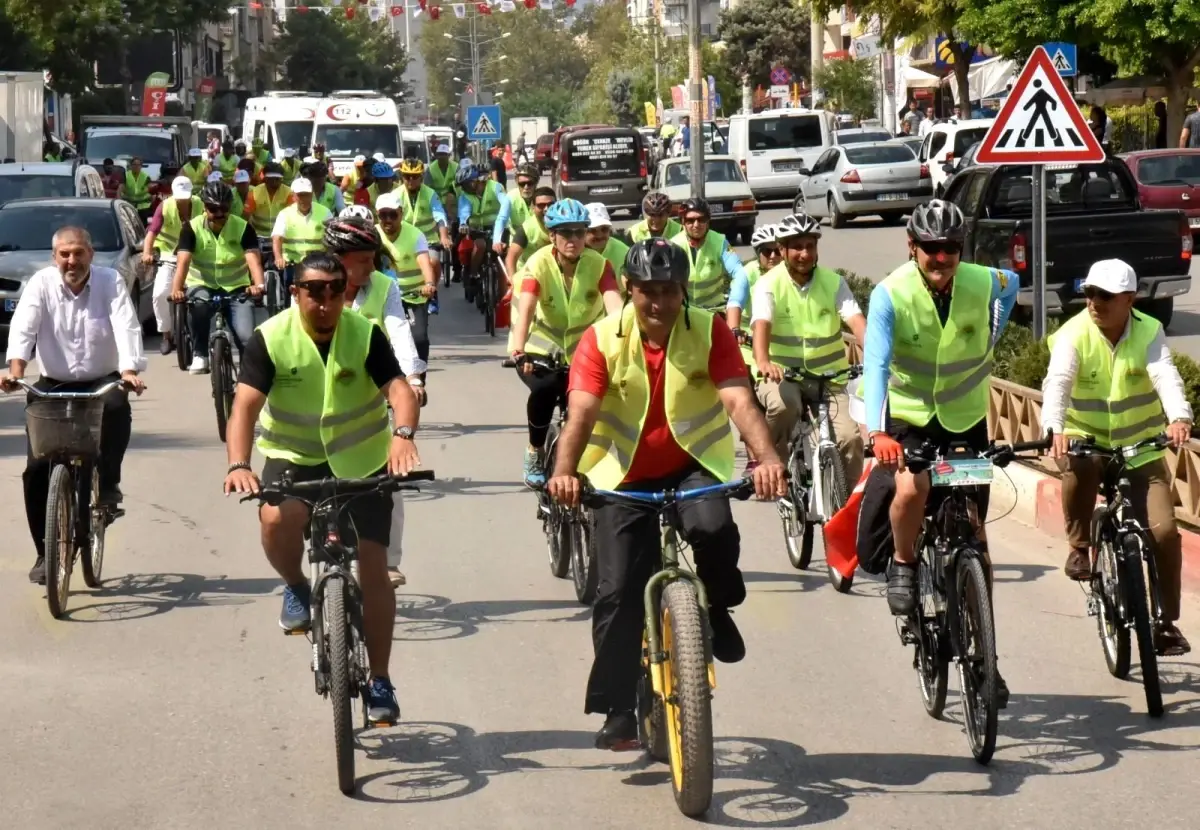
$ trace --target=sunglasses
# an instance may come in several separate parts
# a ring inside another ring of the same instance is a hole
[[[709,217],[703,216],[685,216],[682,221],[684,225],[705,224],[710,221]]]
[[[518,188],[525,189],[534,187],[535,183],[531,181],[518,181]]]
[[[534,208],[538,210],[545,211],[555,203],[553,202],[540,202],[542,203],[534,202]]]
[[[584,237],[587,229],[579,228],[573,229],[555,229],[555,233],[560,235],[569,239],[579,239]]]
[[[315,280],[297,281],[293,284],[306,292],[315,299],[323,299],[331,295],[338,296],[344,294],[347,284],[346,278],[337,278],[333,280]]]
[[[219,208],[206,206],[205,209],[208,215],[213,218],[222,218],[228,216],[230,212],[230,208]]]
[[[402,177],[406,182],[417,182],[423,180],[423,174],[403,174]]]
[[[758,255],[766,257],[777,257],[781,256],[781,248],[777,247],[766,247],[758,249]]]
[[[963,249],[962,243],[952,242],[921,242],[917,244],[921,251],[928,255],[933,256],[940,254],[944,254],[950,256],[960,256]]]
[[[377,215],[380,220],[394,220],[399,218],[399,213],[396,211],[388,210],[377,211]]]
[[[1117,295],[1094,286],[1084,286],[1083,291],[1085,297],[1088,301],[1099,302],[1111,302]]]

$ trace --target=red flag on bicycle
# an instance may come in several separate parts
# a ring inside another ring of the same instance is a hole
[[[846,504],[823,526],[824,546],[827,564],[834,568],[845,578],[852,577],[858,565],[857,548],[857,533],[860,508],[867,480],[876,463],[874,458],[868,458],[865,462],[863,471]]]

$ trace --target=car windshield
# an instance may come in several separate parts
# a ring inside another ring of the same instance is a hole
[[[1200,154],[1178,154],[1176,155],[1158,155],[1141,158],[1137,164],[1137,176],[1141,184],[1165,186],[1193,185],[1200,184]]]
[[[705,179],[707,183],[740,183],[744,181],[738,166],[733,160],[724,159],[705,161]],[[691,168],[690,162],[670,164],[667,168],[666,183],[667,187],[684,186],[690,184]]]
[[[821,115],[815,115],[763,117],[747,119],[749,148],[754,150],[803,149],[822,147]]]
[[[376,153],[381,153],[388,158],[401,158],[401,140],[399,127],[385,124],[365,125],[341,125],[323,124],[316,128],[316,143],[324,144],[328,156],[351,157],[361,154],[369,158]]]
[[[403,158],[417,158],[424,162],[428,162],[429,158],[428,151],[428,144],[423,140],[405,140],[403,143]]]
[[[50,251],[52,237],[58,229],[69,226],[82,227],[91,235],[94,250],[108,252],[119,250],[122,246],[121,237],[112,208],[105,203],[88,207],[60,204],[9,205],[0,211],[0,251]]]
[[[0,204],[22,198],[75,197],[74,177],[70,175],[0,175]]]
[[[838,145],[844,145],[855,143],[886,141],[892,137],[885,131],[874,132],[848,132],[844,131],[836,134]]]
[[[288,149],[296,149],[309,146],[312,137],[313,127],[313,120],[303,121],[284,121],[276,122],[274,126],[277,142],[277,150]]]
[[[964,129],[955,133],[954,142],[954,148],[953,152],[956,158],[960,158],[976,143],[982,141],[987,132],[988,128],[984,127]]]
[[[175,162],[175,144],[173,139],[166,135],[150,135],[130,133],[113,134],[87,135],[86,146],[86,153],[88,160],[97,163],[106,158],[114,159],[140,157],[145,164],[163,164]]]
[[[1066,211],[1102,207],[1132,207],[1134,196],[1114,169],[1106,164],[1089,165],[1054,165],[1046,167],[1046,201],[1048,211]],[[1028,214],[1032,204],[1032,178],[1029,166],[1003,166],[993,181],[996,194],[992,210],[998,214],[1016,213]]]
[[[846,148],[844,152],[849,162],[859,165],[886,164],[892,164],[915,161],[915,158],[911,150],[901,145],[885,144],[866,146],[853,146]]]

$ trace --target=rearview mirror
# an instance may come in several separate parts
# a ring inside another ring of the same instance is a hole
[[[799,175],[807,177],[813,175],[811,170],[806,167],[799,167],[795,172]]]
[[[944,162],[942,166],[943,171],[948,174],[953,174],[955,170],[955,166],[953,162]]]

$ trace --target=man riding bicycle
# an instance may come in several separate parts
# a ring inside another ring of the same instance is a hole
[[[510,277],[515,277],[518,269],[523,266],[535,252],[550,244],[550,235],[545,225],[545,216],[548,209],[556,202],[557,198],[552,188],[543,186],[534,191],[532,210],[529,217],[514,229],[506,254],[506,270]]]
[[[292,283],[295,265],[309,254],[323,249],[324,223],[333,216],[324,206],[315,202],[312,183],[304,178],[296,178],[291,187],[295,200],[278,215],[271,233],[271,239],[276,267],[281,273],[284,285],[288,286]]]
[[[778,455],[787,458],[789,437],[805,406],[816,406],[816,384],[784,382],[784,368],[800,369],[820,375],[849,369],[842,334],[843,323],[862,346],[867,321],[842,276],[818,264],[819,221],[804,214],[791,214],[774,227],[774,238],[783,253],[783,261],[756,280],[752,305],[753,349],[755,364],[762,377],[756,388]],[[857,482],[863,467],[863,445],[859,429],[850,416],[849,400],[842,383],[830,389],[833,399],[830,409],[832,424],[847,483]]]
[[[906,617],[915,609],[917,586],[915,543],[923,522],[931,484],[928,470],[915,474],[905,468],[904,453],[918,451],[930,440],[943,454],[955,443],[981,453],[989,444],[986,420],[993,348],[1008,321],[1017,298],[1018,280],[1014,273],[961,262],[965,230],[965,217],[955,204],[936,199],[913,210],[907,228],[910,261],[887,276],[871,293],[864,351],[863,386],[868,430],[876,459],[885,469],[895,471],[895,495],[889,511],[895,551],[888,578],[887,601],[892,614]],[[980,540],[987,555],[985,525],[988,502],[988,489],[982,488],[976,500]],[[1000,708],[1007,706],[1008,688],[998,674]]]
[[[152,303],[157,327],[161,337],[160,352],[168,355],[175,346],[170,307],[173,271],[176,261],[175,252],[183,225],[202,214],[203,206],[199,198],[193,195],[192,182],[184,176],[179,176],[172,183],[172,198],[161,200],[148,226],[141,259],[144,265],[151,265],[157,255],[161,262],[155,276],[152,294]]]
[[[385,161],[376,161],[371,166],[370,170],[372,182],[367,186],[366,190],[369,206],[372,211],[376,210],[377,202],[380,196],[393,192],[396,174],[394,169]]]
[[[449,233],[452,244],[452,278],[456,283],[461,277],[461,264],[458,258],[457,248],[458,232],[458,195],[455,182],[459,167],[458,163],[450,159],[450,146],[446,143],[439,143],[435,149],[435,158],[426,168],[427,183],[439,198],[444,210],[448,215]]]
[[[429,337],[429,299],[436,295],[438,283],[436,264],[431,256],[426,239],[417,226],[408,222],[406,208],[400,197],[395,192],[381,195],[377,204],[378,227],[380,231],[381,252],[387,259],[382,270],[389,270],[394,274],[403,305],[411,320],[412,337],[415,342],[418,356],[422,364],[428,360],[430,344]],[[425,369],[419,375],[421,382],[425,381]]]
[[[546,355],[562,354],[569,363],[584,331],[607,312],[620,309],[621,299],[613,268],[604,258],[584,245],[584,235],[590,218],[582,204],[572,198],[555,202],[546,212],[545,224],[551,236],[552,243],[532,255],[525,265],[516,315],[510,330],[509,350],[514,360],[526,353]],[[528,485],[537,485],[545,482],[544,459],[545,441],[556,404],[565,394],[565,378],[557,374],[538,375],[531,364],[518,365],[519,376],[528,388],[527,413],[529,443],[524,455],[523,478]]]
[[[206,184],[200,195],[205,215],[195,217],[181,228],[177,252],[177,264],[171,296],[174,302],[230,297],[244,290],[252,296],[261,296],[264,290],[264,277],[257,234],[243,218],[230,215],[233,191],[223,181]],[[193,374],[209,372],[208,339],[214,308],[210,302],[195,302],[189,306],[189,323],[192,339],[193,359],[188,371]],[[228,302],[228,316],[239,351],[245,347],[254,331],[253,308],[247,303]]]
[[[301,176],[308,179],[312,183],[315,201],[326,208],[334,215],[339,214],[345,207],[344,197],[341,189],[328,180],[328,168],[322,161],[306,161],[301,167]]]
[[[535,189],[540,178],[540,173],[534,165],[526,163],[517,168],[515,178],[516,182],[515,186],[507,191],[511,207],[509,221],[507,228],[511,231],[522,225],[531,215]]]
[[[226,493],[259,492],[260,481],[251,468],[251,453],[256,421],[261,428],[256,447],[265,459],[261,481],[275,484],[286,475],[298,483],[327,477],[362,478],[386,472],[405,476],[421,464],[413,441],[419,411],[383,331],[360,314],[345,308],[346,271],[336,256],[319,252],[303,260],[297,269],[293,305],[259,327],[246,347],[227,435],[229,469],[223,486]],[[390,541],[392,496],[377,493],[347,503],[343,530],[351,544],[357,544],[365,642],[371,670],[367,704],[367,721],[393,723],[399,716],[399,706],[388,674],[395,613],[395,595],[388,578],[386,550]],[[259,512],[265,556],[286,584],[279,624],[287,632],[305,631],[310,627],[310,586],[301,567],[309,512],[303,503],[290,499],[277,506],[264,503]],[[387,406],[392,406],[396,427],[389,425]]]
[[[1053,433],[1052,457],[1066,460],[1062,483],[1062,504],[1069,548],[1065,572],[1070,579],[1084,581],[1091,579],[1090,536],[1091,522],[1107,459],[1067,456],[1070,437],[1092,436],[1102,448],[1129,446],[1162,433],[1164,427],[1175,448],[1190,440],[1193,413],[1159,321],[1133,309],[1138,284],[1135,271],[1121,259],[1094,262],[1083,285],[1088,308],[1068,320],[1049,340],[1052,355],[1043,386],[1042,428]],[[1127,459],[1124,468],[1131,483],[1133,510],[1153,539],[1163,621],[1155,623],[1154,642],[1157,653],[1174,656],[1190,652],[1190,644],[1175,624],[1180,615],[1182,544],[1175,519],[1172,489],[1162,450],[1147,450]]]
[[[432,188],[424,184],[425,164],[417,158],[406,158],[401,162],[400,171],[403,186],[399,191],[400,202],[403,208],[403,220],[417,228],[423,236],[429,250],[434,274],[433,284],[435,289],[442,279],[440,251],[450,252],[452,246],[446,212],[439,196]],[[384,209],[376,203],[377,214]],[[387,231],[389,237],[395,237],[394,233]]]
[[[668,196],[661,192],[653,191],[646,194],[642,202],[643,219],[628,229],[627,237],[632,243],[651,238],[664,238],[670,240],[683,231],[683,226],[671,216],[672,204]]]
[[[772,447],[767,426],[754,401],[735,337],[720,316],[685,305],[690,268],[686,252],[664,240],[646,240],[631,247],[624,268],[630,299],[625,308],[590,327],[579,344],[570,374],[568,416],[548,488],[554,500],[572,507],[580,502],[580,473],[599,489],[642,491],[694,488],[732,479],[734,450],[730,419],[762,462],[753,474],[756,492],[763,498],[776,498],[787,490],[783,465]],[[596,737],[596,748],[627,749],[637,740],[636,701],[643,626],[643,589],[659,561],[659,527],[655,514],[624,505],[610,504],[594,509],[598,586],[593,612],[594,661],[588,683],[585,712],[606,714],[606,720]],[[710,499],[680,506],[685,539],[693,548],[696,572],[707,589],[713,658],[735,663],[745,656],[745,645],[729,610],[745,600],[745,585],[739,568],[740,536],[727,499]]]
[[[252,188],[243,206],[243,216],[252,226],[254,231],[260,238],[269,239],[277,218],[284,209],[295,201],[291,188],[283,183],[283,171],[279,164],[270,161],[263,169],[263,183]]]
[[[740,259],[730,248],[727,239],[721,234],[710,230],[711,211],[708,202],[701,198],[691,198],[683,203],[682,210],[684,229],[669,240],[684,249],[691,265],[691,277],[688,287],[689,302],[691,306],[724,313],[730,328],[736,329],[740,326],[742,308],[748,300],[748,281]]]
[[[493,250],[498,256],[503,257],[509,216],[511,207],[508,197],[500,185],[489,178],[486,170],[464,160],[457,173],[456,180],[460,193],[458,200],[458,213],[459,225],[469,229],[471,244],[466,264],[469,273],[476,273],[482,264],[485,250],[485,240],[490,236]]]
[[[615,273],[620,273],[623,268],[625,258],[630,247],[619,239],[613,236],[613,224],[606,206],[598,202],[585,205],[589,215],[589,224],[585,239],[586,246],[601,254],[612,266]]]

